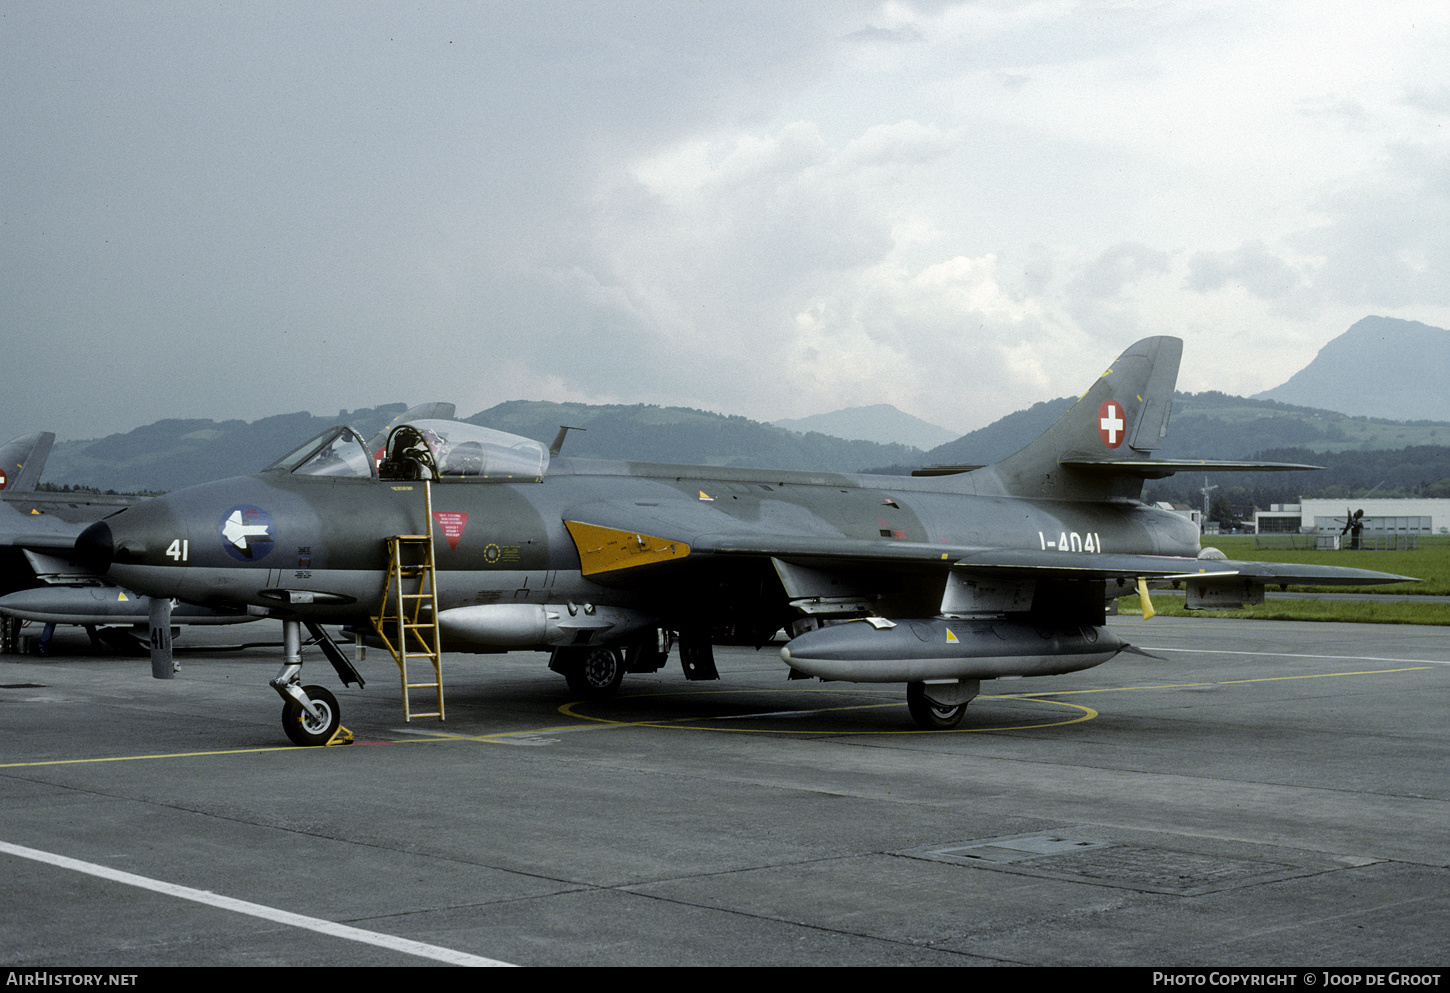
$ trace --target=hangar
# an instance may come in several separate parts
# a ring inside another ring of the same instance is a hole
[[[1337,534],[1344,529],[1347,513],[1363,511],[1363,535],[1424,535],[1450,533],[1450,499],[1438,498],[1304,498],[1297,504],[1273,504],[1268,511],[1255,511],[1255,527],[1258,533],[1306,533]]]

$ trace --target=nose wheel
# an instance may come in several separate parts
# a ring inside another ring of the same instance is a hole
[[[300,746],[328,745],[340,730],[340,709],[334,695],[324,687],[316,685],[308,685],[300,688],[312,704],[317,716],[310,714],[296,700],[289,698],[284,702],[282,717],[283,729],[292,742]]]
[[[283,698],[282,724],[285,734],[297,746],[348,744],[353,741],[352,733],[340,725],[340,707],[333,693],[321,685],[301,685],[299,677],[301,666],[301,624],[293,619],[283,623],[286,657],[282,669],[270,684]],[[360,684],[361,679],[348,665],[348,669]],[[332,645],[332,652],[339,651]]]

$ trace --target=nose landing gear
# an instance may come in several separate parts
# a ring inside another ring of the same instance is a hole
[[[299,746],[309,746],[352,743],[352,734],[340,725],[340,712],[335,696],[325,688],[317,685],[300,686],[301,693],[308,697],[312,708],[310,712],[298,701],[289,697],[284,703],[282,718],[283,728],[289,739]],[[334,741],[340,734],[345,736],[346,741]]]
[[[335,695],[321,685],[301,685],[301,621],[283,620],[283,629],[285,658],[282,668],[270,684],[284,699],[282,718],[283,730],[291,741],[300,746],[334,745],[349,744],[354,740],[352,733],[340,724],[340,709]],[[361,688],[364,684],[362,678],[336,645],[318,625],[308,622],[307,627],[346,685],[356,681]]]

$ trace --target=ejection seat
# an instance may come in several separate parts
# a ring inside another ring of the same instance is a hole
[[[385,448],[385,456],[378,468],[379,478],[383,480],[438,480],[438,473],[433,450],[423,432],[411,425],[403,424],[393,429],[388,438]]]

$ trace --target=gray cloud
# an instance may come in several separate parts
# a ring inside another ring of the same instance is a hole
[[[1076,281],[1076,289],[1092,299],[1102,299],[1117,296],[1127,286],[1145,277],[1168,271],[1168,254],[1139,243],[1124,243],[1109,248],[1083,269]]]
[[[1327,198],[1321,206],[1330,219],[1326,225],[1302,235],[1304,248],[1326,258],[1318,283],[1337,299],[1371,309],[1450,305],[1450,165],[1443,148],[1398,143],[1389,150],[1389,160],[1382,173],[1366,175]]]
[[[1200,293],[1218,290],[1231,285],[1241,286],[1255,296],[1265,300],[1277,300],[1300,288],[1304,282],[1297,270],[1265,247],[1262,242],[1251,242],[1229,252],[1198,252],[1190,258],[1186,286]]]
[[[1312,58],[1270,67],[1294,85],[1264,93],[1262,59],[1319,22],[1262,18],[1252,5],[861,3],[814,5],[617,2],[461,5],[96,5],[60,1],[7,7],[0,40],[0,306],[7,376],[2,436],[45,428],[81,438],[172,416],[228,418],[445,398],[471,410],[516,397],[689,403],[758,417],[801,415],[852,402],[891,402],[964,428],[1067,389],[1141,332],[1196,335],[1211,322],[1182,298],[1216,309],[1212,322],[1252,330],[1283,321],[1283,302],[1296,301],[1293,334],[1310,349],[1361,316],[1344,308],[1445,307],[1445,177],[1433,122],[1439,94],[1413,88],[1435,30],[1386,34],[1375,64],[1392,82],[1368,88],[1345,68],[1321,84]],[[1198,365],[1222,389],[1240,368]],[[1246,73],[1215,74],[1224,56],[1247,61]],[[1437,312],[1401,315],[1440,324]]]

